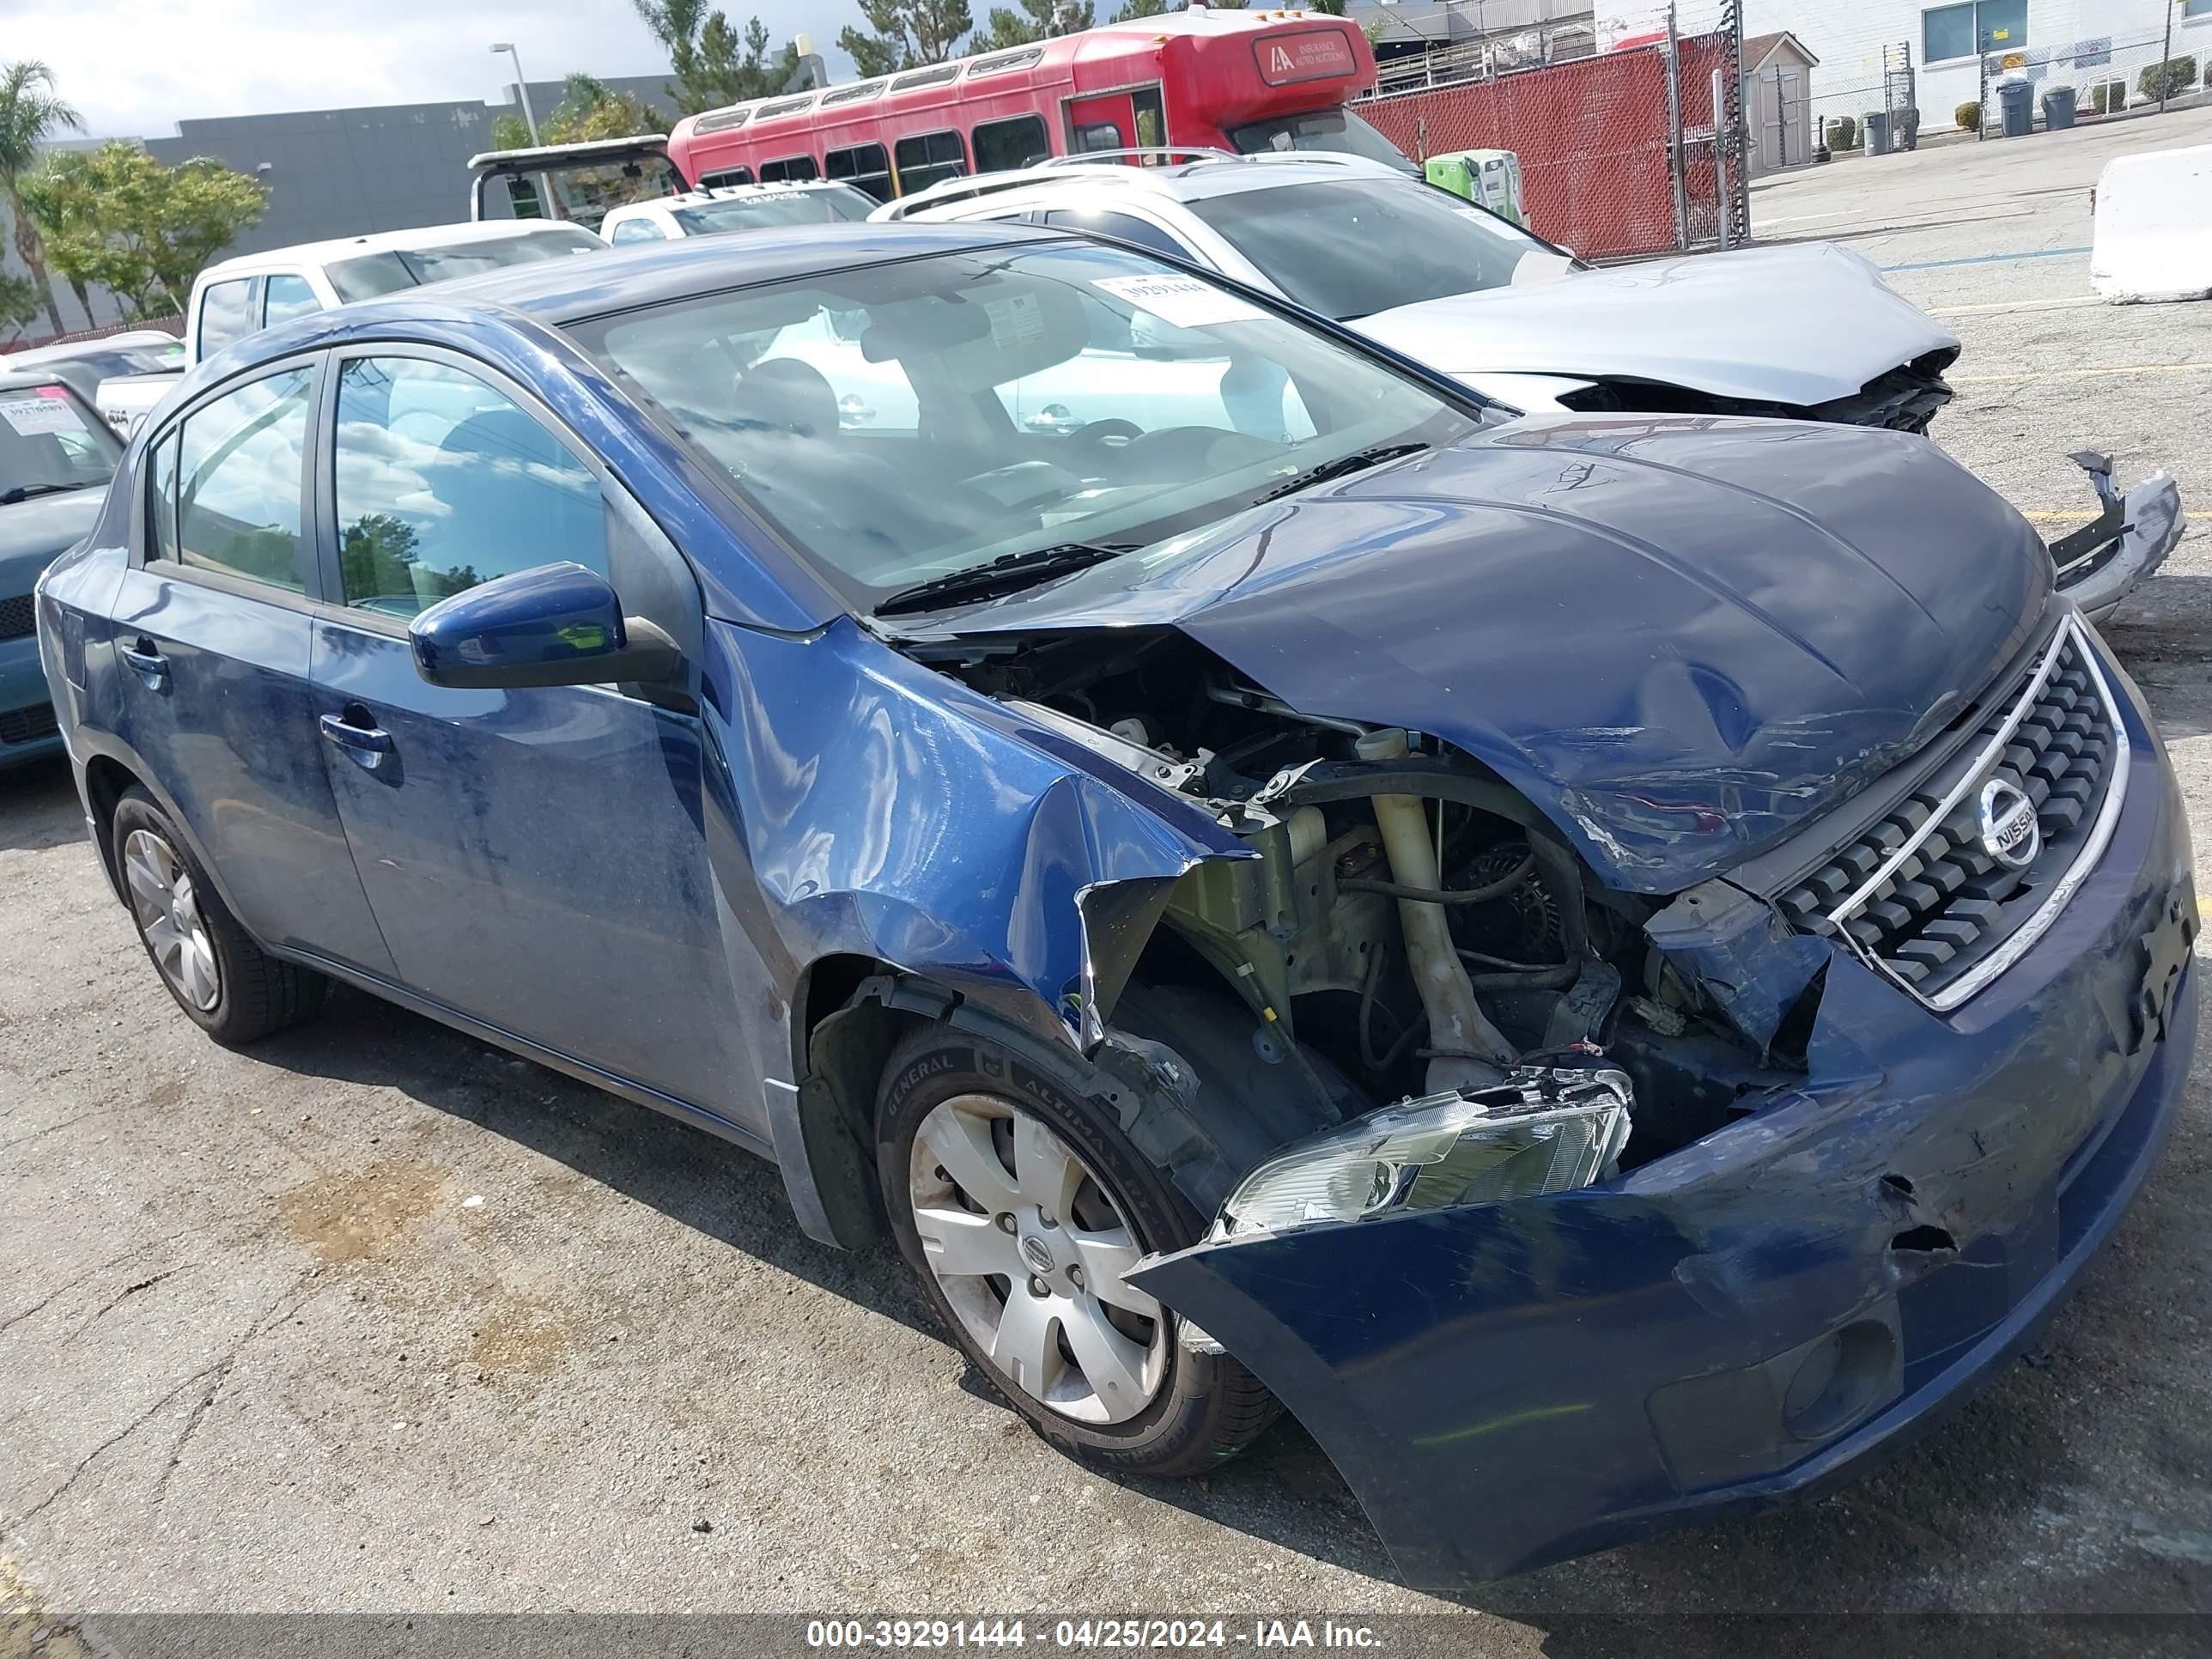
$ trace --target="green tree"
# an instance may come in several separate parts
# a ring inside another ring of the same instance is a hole
[[[630,93],[616,93],[593,76],[574,72],[565,78],[562,98],[540,127],[540,143],[554,144],[626,137],[665,131],[668,124],[664,115]],[[500,150],[530,147],[530,131],[522,116],[505,113],[495,119],[492,131],[493,147]]]
[[[771,57],[769,32],[756,15],[739,34],[722,10],[710,8],[705,0],[632,0],[641,17],[667,51],[678,79],[665,89],[681,112],[690,113],[770,95],[787,88],[798,72],[799,53],[790,42]]]
[[[0,332],[15,335],[38,318],[41,308],[38,289],[28,278],[0,270]]]
[[[21,182],[22,202],[45,234],[47,253],[55,269],[73,283],[106,287],[143,318],[159,309],[179,313],[197,274],[241,232],[259,220],[266,196],[258,183],[210,158],[196,158],[169,167],[128,142],[112,141],[94,152],[61,152],[50,155],[43,167]]]
[[[1170,0],[1128,0],[1113,21],[1119,21],[1164,15],[1170,9]]]
[[[1096,22],[1094,0],[1018,0],[1018,9],[993,8],[984,26],[969,44],[971,52],[1004,49],[1093,27]]]
[[[1346,0],[1304,0],[1304,9],[1325,15],[1340,16],[1346,15]]]
[[[865,33],[848,24],[840,33],[837,45],[851,57],[860,76],[867,78],[939,62],[959,54],[961,41],[974,26],[968,0],[860,0],[860,9],[872,33]]]
[[[62,331],[60,318],[48,284],[39,227],[26,209],[21,184],[40,165],[42,145],[59,133],[84,130],[80,114],[58,95],[54,76],[47,65],[34,59],[0,64],[0,191],[11,214],[15,249],[40,294],[46,315],[55,334]]]

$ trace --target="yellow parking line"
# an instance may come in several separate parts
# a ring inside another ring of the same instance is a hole
[[[2096,365],[2064,369],[1990,374],[1953,374],[1946,377],[1954,384],[2013,384],[2057,380],[2082,381],[2094,376],[2119,374],[2165,374],[2212,371],[2212,362],[2190,362],[2175,364]]]
[[[2104,304],[2102,296],[2094,295],[1985,302],[1929,309],[1927,314],[1938,317],[1978,314],[2000,312],[2066,308]]]

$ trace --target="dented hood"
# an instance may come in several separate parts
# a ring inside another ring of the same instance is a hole
[[[1832,245],[1803,245],[1703,255],[1576,274],[1554,282],[1490,289],[1385,310],[1348,325],[1376,341],[1449,374],[1534,374],[1634,380],[1686,387],[1730,398],[1808,408],[1854,394],[1875,378],[1935,350],[1957,348],[1958,339],[1887,287],[1863,256]]]
[[[2001,499],[1923,439],[1862,428],[1735,419],[1529,419],[1239,515],[1206,532],[1013,599],[944,616],[925,631],[937,637],[1171,624],[1300,711],[1431,732],[1488,763],[1549,816],[1613,885],[1651,892],[1677,891],[1761,851],[1913,751],[1957,714],[2026,641],[2049,600],[2051,564],[2032,529]]]

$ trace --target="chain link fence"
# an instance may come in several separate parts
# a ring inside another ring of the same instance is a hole
[[[1599,15],[1570,0],[1466,0],[1420,13],[1426,32],[1412,43],[1387,33],[1377,44],[1381,74],[1376,91],[1358,104],[1358,112],[1417,161],[1478,148],[1510,149],[1518,156],[1528,224],[1540,234],[1596,260],[1734,246],[1748,238],[1740,0],[1640,0]]]

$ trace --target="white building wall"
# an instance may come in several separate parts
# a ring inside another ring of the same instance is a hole
[[[1923,59],[1923,13],[1939,8],[1940,0],[1745,0],[1743,27],[1747,36],[1784,29],[1794,33],[1820,61],[1814,74],[1816,112],[1824,123],[1837,115],[1880,107],[1884,48],[1908,47],[1917,77],[1916,99],[1925,132],[1952,128],[1955,106],[1976,98],[1981,84],[1978,64],[1973,57],[1929,63]],[[2043,85],[2069,84],[2083,88],[2106,76],[2125,79],[2132,94],[2142,68],[2158,61],[2170,0],[2027,0],[2024,74]],[[2189,18],[2173,0],[2172,53],[2205,59],[2212,52],[2212,15]],[[2105,67],[2079,61],[2076,47],[2101,40],[2109,43],[2112,63]]]

